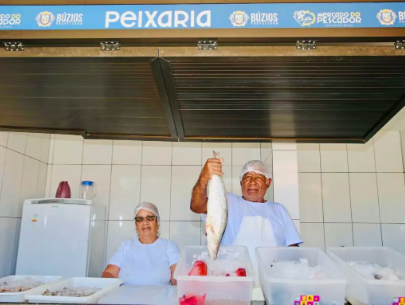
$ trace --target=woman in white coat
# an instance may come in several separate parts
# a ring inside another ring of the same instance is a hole
[[[102,277],[109,278],[119,278],[123,279],[125,285],[176,285],[176,281],[173,276],[179,257],[179,250],[175,242],[158,237],[158,233],[160,224],[160,219],[157,207],[153,204],[149,203],[141,203],[135,210],[134,217],[138,238],[123,241],[117,251],[112,257],[103,273]]]

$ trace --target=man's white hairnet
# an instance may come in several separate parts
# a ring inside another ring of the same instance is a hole
[[[158,224],[160,224],[160,218],[159,214],[158,209],[154,204],[146,202],[142,202],[135,208],[134,217],[135,218],[137,214],[141,209],[146,210],[154,214],[157,218]]]
[[[248,162],[243,166],[243,167],[240,174],[240,181],[242,181],[244,175],[248,172],[253,172],[264,175],[267,178],[265,179],[269,179],[271,178],[270,173],[270,171],[267,165],[263,162],[259,160],[253,160]]]

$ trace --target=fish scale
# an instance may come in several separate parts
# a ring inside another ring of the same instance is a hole
[[[221,240],[225,230],[227,223],[228,213],[228,209],[227,196],[225,188],[222,177],[217,175],[213,175],[208,184],[207,193],[208,197],[207,210],[206,231],[207,235],[207,243],[208,249],[211,259],[215,260],[217,257],[220,245]],[[217,153],[213,151],[214,157],[215,158],[219,157]]]

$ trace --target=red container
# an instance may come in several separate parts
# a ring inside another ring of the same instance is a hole
[[[60,182],[60,183],[55,196],[57,198],[71,198],[71,192],[70,187],[67,181]]]

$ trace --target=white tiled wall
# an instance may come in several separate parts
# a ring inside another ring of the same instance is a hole
[[[298,159],[301,232],[306,246],[317,246],[321,248],[331,246],[386,246],[391,247],[405,254],[405,194],[404,171],[403,163],[405,152],[401,147],[401,138],[405,141],[405,135],[395,131],[380,132],[366,144],[298,144]]]
[[[405,146],[401,141],[405,135],[398,132],[381,132],[365,145],[349,144],[241,143],[182,143],[93,140],[84,140],[79,136],[0,133],[0,277],[14,271],[22,202],[29,197],[54,197],[59,182],[63,180],[69,181],[73,197],[78,197],[81,180],[92,180],[96,182],[98,194],[94,201],[105,206],[108,214],[108,226],[106,260],[108,260],[123,239],[135,237],[133,210],[140,201],[153,202],[158,206],[161,216],[160,236],[175,240],[179,246],[205,244],[205,229],[198,216],[188,210],[192,188],[207,158],[212,157],[212,151],[218,151],[223,159],[224,180],[227,190],[240,195],[239,173],[245,161],[260,159],[268,164],[272,171],[273,182],[266,199],[278,201],[286,206],[300,230],[306,246],[374,246],[385,245],[405,253],[405,211],[404,154],[400,148]]]
[[[48,158],[50,139],[50,135],[42,134],[19,133],[9,132],[0,132],[0,277],[6,276],[14,273],[18,247],[19,232],[22,213],[22,206],[25,199],[41,197],[44,197],[47,176]]]
[[[199,245],[205,243],[205,228],[198,215],[191,212],[189,207],[192,189],[207,158],[212,157],[212,151],[219,152],[224,161],[223,166],[224,180],[227,191],[240,194],[239,173],[245,162],[255,159],[261,159],[272,168],[273,160],[272,145],[267,143],[242,144],[226,143],[188,143],[84,140],[79,136],[54,135],[51,140],[48,176],[46,196],[53,197],[60,181],[65,180],[69,182],[73,196],[78,196],[80,181],[91,180],[96,182],[98,193],[94,201],[106,207],[108,214],[108,224],[106,260],[110,258],[122,240],[136,237],[133,217],[134,207],[142,201],[151,202],[158,206],[161,218],[160,236],[175,240],[180,247],[187,245]],[[298,187],[296,184],[296,210],[289,211],[298,218]],[[273,200],[273,186],[267,194],[267,200]],[[295,151],[287,151],[295,156],[296,165],[296,145]],[[294,167],[288,170],[294,172]]]

